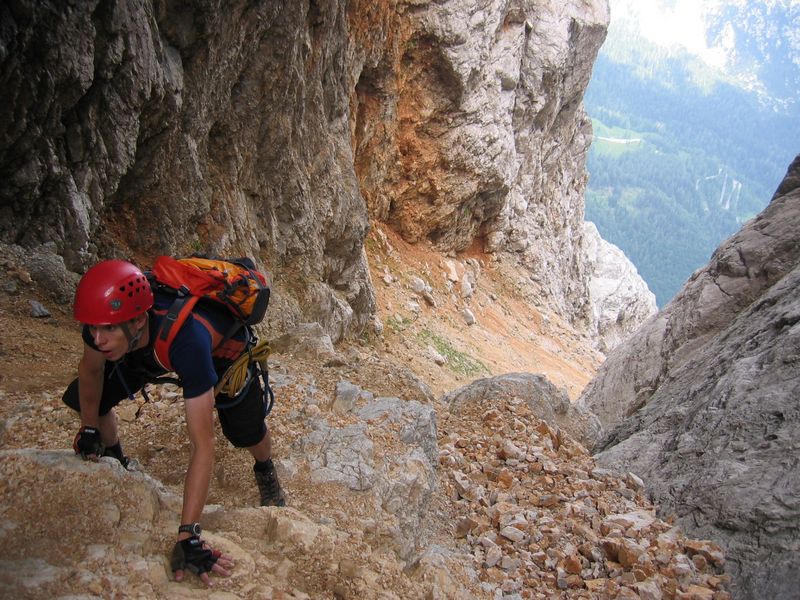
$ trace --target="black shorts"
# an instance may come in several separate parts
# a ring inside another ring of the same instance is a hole
[[[217,411],[222,430],[226,438],[236,447],[248,447],[259,443],[264,437],[267,431],[265,420],[267,409],[265,394],[260,377],[254,376],[250,382],[249,386],[239,394],[235,399],[221,393],[216,397]]]
[[[265,395],[260,378],[254,376],[250,384],[237,398],[233,399],[221,393],[216,399],[218,416],[224,436],[236,447],[248,447],[258,444],[266,434],[267,428],[264,420],[267,414]],[[126,368],[125,364],[118,364],[116,372],[114,363],[106,362],[103,387],[99,411],[100,416],[108,414],[111,409],[125,399],[130,397],[141,389],[146,381],[142,373]],[[70,383],[61,400],[71,408],[80,412],[78,382],[77,378]]]

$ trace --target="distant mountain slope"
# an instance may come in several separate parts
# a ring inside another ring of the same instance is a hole
[[[761,92],[763,97],[797,115],[800,110],[798,92],[800,87],[800,4],[796,0],[773,0],[760,2],[743,2],[723,3],[707,15],[707,34],[709,44],[721,50],[725,58],[725,71],[739,81],[749,84]]]
[[[643,35],[647,19],[614,18],[614,8],[635,10],[612,2],[612,23],[585,98],[587,110],[594,122],[595,136],[588,163],[590,178],[586,206],[586,219],[595,222],[603,237],[621,248],[633,262],[663,307],[693,271],[706,262],[714,248],[766,205],[787,164],[797,152],[800,129],[798,107],[787,99],[786,88],[798,89],[799,58],[791,24],[797,21],[800,8],[773,2],[746,6],[731,2],[704,14],[708,42],[705,59],[718,61],[717,69],[684,48],[658,46]],[[786,73],[777,84],[779,71]],[[779,20],[766,22],[766,16]]]

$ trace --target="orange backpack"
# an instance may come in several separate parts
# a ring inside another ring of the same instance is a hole
[[[173,293],[176,297],[162,320],[154,342],[154,356],[165,369],[172,370],[169,354],[170,345],[197,303],[202,300],[225,307],[235,318],[235,323],[219,344],[224,343],[242,327],[259,323],[264,317],[268,304],[270,292],[266,277],[256,269],[252,260],[248,258],[222,259],[195,256],[177,259],[166,256],[159,256],[148,274],[153,292]]]

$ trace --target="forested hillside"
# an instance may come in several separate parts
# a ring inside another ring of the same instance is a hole
[[[657,47],[625,26],[611,27],[609,37],[596,64],[586,98],[587,109],[593,120],[595,137],[588,163],[590,181],[587,193],[586,219],[595,222],[603,237],[623,249],[656,295],[660,307],[669,301],[692,272],[707,261],[713,249],[768,203],[772,193],[798,148],[800,123],[791,106],[768,102],[761,88],[756,93],[715,72],[688,53]]]

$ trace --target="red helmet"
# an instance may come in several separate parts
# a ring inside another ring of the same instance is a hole
[[[76,290],[74,305],[74,316],[81,323],[95,325],[105,325],[122,323],[141,315],[153,306],[154,298],[149,282],[141,270],[131,263],[120,260],[108,260],[99,263],[90,268],[81,279]]]

